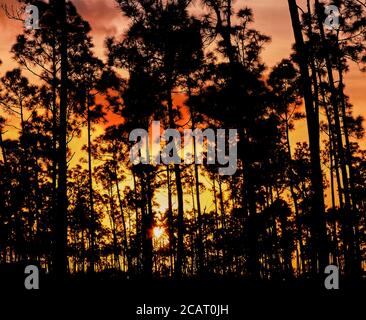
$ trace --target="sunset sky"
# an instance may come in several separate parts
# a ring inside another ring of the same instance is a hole
[[[235,6],[247,6],[253,9],[255,21],[253,26],[263,33],[271,37],[271,42],[266,47],[262,55],[263,60],[269,69],[284,58],[288,58],[293,41],[293,37],[287,1],[283,0],[237,0]],[[107,36],[114,36],[119,37],[128,26],[114,0],[74,0],[73,2],[84,19],[88,21],[92,28],[92,34],[95,46],[95,52],[100,58],[105,59],[105,54],[104,41]],[[0,76],[3,76],[6,71],[16,66],[11,57],[10,50],[15,41],[16,35],[22,32],[23,24],[19,21],[9,20],[1,9],[0,16],[0,59],[4,62],[0,68]],[[354,111],[355,115],[361,114],[366,117],[366,112],[364,107],[366,102],[366,85],[365,87],[366,74],[359,71],[357,65],[351,64],[351,70],[346,77],[346,92],[351,98],[351,102],[354,106]],[[304,121],[296,125],[297,130],[292,134],[295,141],[306,140],[305,129],[306,129]],[[5,4],[9,7],[17,2],[14,0],[0,0],[0,3]],[[198,9],[199,4],[194,2],[193,5],[193,10]],[[304,1],[297,1],[300,5]],[[365,140],[362,145],[366,146]]]
[[[68,285],[101,282],[123,284],[132,280],[170,279],[221,280],[248,283],[259,281],[262,287],[294,288],[296,284],[317,285],[329,263],[352,285],[366,273],[365,255],[366,123],[360,126],[359,115],[366,119],[366,75],[356,63],[348,61],[349,73],[342,72],[344,59],[350,56],[363,62],[365,51],[366,10],[340,2],[350,16],[337,32],[334,27],[322,33],[322,22],[309,10],[309,16],[301,15],[316,0],[235,0],[211,3],[203,0],[133,0],[0,0],[0,271],[30,263],[43,268],[51,285],[64,283]],[[25,32],[26,1],[42,6],[39,29]],[[297,40],[296,55],[293,54],[294,37],[289,4]],[[294,55],[298,64],[280,63]],[[351,104],[355,122],[348,119]],[[361,136],[364,127],[365,138],[356,141],[356,135]],[[316,15],[321,19],[321,7],[317,6]],[[20,66],[13,58],[13,45]],[[91,30],[85,25],[79,15],[90,24]],[[297,21],[296,4],[301,18]]]

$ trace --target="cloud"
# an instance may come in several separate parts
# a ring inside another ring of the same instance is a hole
[[[80,15],[91,24],[94,34],[103,34],[104,36],[117,33],[121,29],[121,19],[123,19],[122,14],[115,1],[113,0],[76,0],[72,2],[77,8]]]
[[[104,44],[106,37],[120,35],[123,31],[126,25],[124,18],[115,0],[76,0],[72,2],[76,7],[80,15],[90,24],[92,29],[91,33],[93,37],[93,41],[95,46],[95,52],[100,58],[104,58]]]
[[[294,41],[287,1],[269,0],[241,0],[236,2],[237,7],[247,6],[253,9],[255,22],[253,27],[272,38],[272,42],[266,46],[262,56],[264,62],[270,67],[280,62],[280,60],[289,56],[292,45]],[[104,59],[104,41],[107,36],[117,36],[121,35],[128,25],[115,0],[72,0],[81,16],[90,23],[92,29],[91,33],[95,47],[94,51],[100,58]],[[16,36],[22,32],[23,24],[19,21],[9,20],[5,15],[2,9],[0,12],[0,59],[4,62],[0,67],[0,77],[5,71],[17,66],[11,58],[10,50],[16,39]],[[364,87],[365,76],[358,71],[356,67],[352,66],[350,73],[347,74],[347,85],[346,92],[351,96],[351,100],[355,106],[355,111],[365,114],[363,106],[365,102]],[[17,0],[0,0],[0,4],[17,5]],[[304,6],[306,0],[298,0],[299,6]],[[196,2],[196,9],[199,10],[198,4]]]
[[[3,63],[0,67],[0,75],[2,75],[5,71],[10,69],[16,67],[16,63],[12,61],[10,51],[12,46],[15,42],[17,35],[22,32],[23,24],[21,21],[14,20],[7,17],[2,7],[0,9],[0,59]],[[6,5],[9,10],[19,8],[19,4],[14,0],[0,1],[0,5]]]

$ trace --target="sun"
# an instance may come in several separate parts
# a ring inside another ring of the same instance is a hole
[[[153,232],[154,238],[159,239],[164,233],[164,228],[160,227],[154,227]]]

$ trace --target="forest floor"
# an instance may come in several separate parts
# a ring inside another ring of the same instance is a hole
[[[139,279],[127,280],[125,276],[118,274],[73,275],[66,278],[61,284],[53,280],[47,275],[40,275],[40,290],[24,290],[24,275],[19,268],[9,272],[0,272],[0,289],[1,297],[26,304],[29,308],[16,308],[17,312],[25,312],[29,319],[28,311],[44,310],[49,309],[46,319],[69,319],[69,314],[73,315],[70,319],[76,319],[75,315],[80,315],[79,319],[109,319],[110,317],[129,320],[136,319],[164,319],[163,315],[159,317],[148,315],[140,316],[135,313],[140,306],[166,306],[179,311],[182,305],[203,305],[229,306],[229,315],[213,316],[176,315],[167,317],[169,319],[266,319],[275,319],[290,316],[291,320],[298,316],[319,319],[337,319],[344,308],[348,309],[346,319],[353,319],[352,312],[356,312],[356,308],[364,307],[366,295],[366,280],[361,280],[353,283],[340,278],[340,290],[325,290],[323,280],[259,281],[229,278],[213,279],[193,279],[179,280],[157,279],[149,280]],[[5,306],[4,298],[1,298],[0,305]],[[255,316],[249,316],[250,312],[254,312]]]

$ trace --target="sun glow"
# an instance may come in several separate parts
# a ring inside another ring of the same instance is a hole
[[[154,227],[153,232],[154,238],[157,239],[161,238],[163,235],[165,231],[164,228],[160,227]]]

